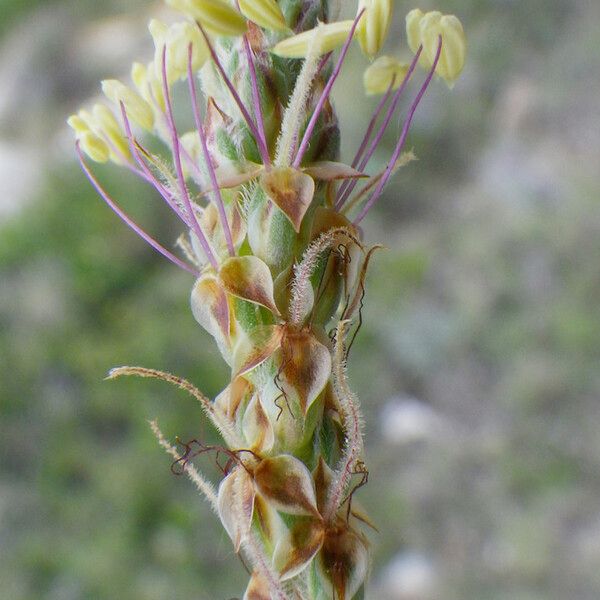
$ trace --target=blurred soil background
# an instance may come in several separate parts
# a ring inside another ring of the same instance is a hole
[[[469,36],[469,56],[465,72],[452,92],[436,81],[419,110],[409,141],[420,160],[403,169],[365,223],[366,240],[385,243],[369,274],[363,327],[350,358],[350,378],[364,405],[370,482],[359,494],[381,531],[372,536],[375,557],[368,598],[386,600],[593,600],[600,598],[600,57],[600,3],[595,0],[450,0],[397,3],[397,25],[388,42],[389,53],[404,49],[403,15],[415,5],[459,15]],[[241,596],[246,576],[219,524],[185,479],[170,474],[170,462],[154,441],[146,420],[156,418],[170,438],[211,437],[196,404],[160,381],[102,381],[111,366],[133,363],[167,370],[190,379],[211,396],[223,386],[228,373],[210,339],[195,323],[188,307],[190,279],[145,247],[99,200],[75,164],[72,138],[64,118],[98,93],[100,78],[125,75],[131,61],[151,56],[146,24],[161,6],[139,0],[0,0],[0,597],[7,600],[154,600],[175,599],[222,600]],[[99,177],[136,217],[163,240],[174,240],[180,231],[152,193],[117,168],[98,168]],[[358,82],[366,61],[355,51],[334,95],[342,124],[345,158],[353,154],[375,101],[364,97]],[[376,158],[381,165],[391,150],[399,123]],[[214,464],[201,465],[216,477]]]

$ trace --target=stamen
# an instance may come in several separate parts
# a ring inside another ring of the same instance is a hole
[[[376,123],[393,90],[396,79],[396,75],[394,75],[384,95],[378,104],[373,114],[363,138],[363,139],[356,153],[351,165],[355,169],[369,141]],[[352,181],[345,180],[340,187],[338,193],[338,198],[341,198]],[[339,199],[335,205],[335,209],[339,210],[343,204]]]
[[[224,82],[231,94],[252,134],[255,138],[264,165],[270,164],[270,159],[268,150],[261,137],[253,121],[235,88],[228,77],[209,38],[201,24],[198,21],[197,24],[204,37],[211,56]]]
[[[182,155],[185,160],[187,165],[193,172],[192,176],[198,185],[202,186],[203,180],[203,176],[193,159],[182,144],[180,146],[180,150]],[[167,131],[169,129],[168,124],[168,119],[164,111],[157,101],[151,86],[148,82],[147,87],[148,97],[150,98],[151,102],[154,107],[156,112],[167,127]],[[159,136],[164,142],[164,137],[159,129],[157,132]],[[157,123],[155,123],[156,128]]]
[[[307,149],[318,119],[327,100],[334,84],[341,70],[346,55],[358,24],[366,9],[364,7],[358,14],[355,19],[342,49],[335,68],[324,89],[306,129],[301,143],[292,165],[295,169],[299,168],[303,157]]]
[[[358,224],[362,220],[376,200],[379,198],[394,169],[394,166],[402,150],[416,110],[434,75],[440,57],[442,46],[442,37],[440,34],[436,55],[429,73],[418,94],[410,108],[402,130],[401,136],[397,144],[391,159],[386,170],[377,187],[354,221],[354,224]]]
[[[235,251],[233,243],[231,231],[228,221],[220,188],[219,187],[209,151],[207,146],[206,137],[202,125],[199,112],[196,88],[192,68],[193,47],[191,43],[188,48],[188,82],[192,101],[192,105],[195,122],[203,153],[213,189],[220,218],[230,256],[235,256]]]
[[[218,264],[215,257],[195,215],[184,178],[181,160],[179,138],[174,119],[166,69],[166,44],[162,50],[162,68],[163,90],[167,110],[168,124],[172,139],[173,152],[173,156],[183,201],[188,212],[192,227],[209,261],[214,269],[218,271]]]
[[[187,218],[177,205],[172,193],[157,179],[148,167],[140,154],[138,147],[139,145],[133,136],[129,119],[123,102],[120,102],[120,106],[126,134],[132,154],[141,168],[145,176],[144,179],[153,185],[157,191],[170,207],[173,210],[186,226],[190,226]]]
[[[378,118],[393,90],[396,79],[395,73],[386,92],[376,108],[367,128],[362,142],[352,162],[352,168],[356,167],[365,149]]]
[[[139,236],[158,252],[179,267],[197,277],[201,274],[199,271],[193,268],[166,249],[158,242],[148,234],[131,219],[114,201],[103,188],[92,173],[86,163],[78,141],[76,144],[76,148],[80,164],[89,181],[107,204],[124,222],[128,226]]]
[[[398,105],[400,99],[418,63],[419,58],[423,49],[420,45],[407,72],[402,83],[394,95],[393,99],[387,111],[386,116],[368,150],[359,164],[358,170],[363,171],[376,150],[387,128]],[[357,185],[358,181],[352,180],[336,204],[336,208],[341,208]]]
[[[249,70],[252,90],[254,110],[255,119],[260,136],[260,140],[263,147],[267,148],[266,136],[264,126],[264,122],[260,100],[256,70],[252,51],[246,34],[243,38],[244,49],[247,59]],[[270,167],[271,162],[267,151],[267,161],[264,166]]]

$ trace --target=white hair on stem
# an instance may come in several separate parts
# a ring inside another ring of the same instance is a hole
[[[344,495],[353,473],[353,468],[363,449],[362,424],[362,418],[357,397],[350,388],[347,381],[344,337],[349,320],[343,320],[338,323],[336,331],[336,339],[332,362],[333,386],[341,411],[345,435],[345,441],[344,448],[331,490],[325,508],[323,515],[326,520],[332,517],[338,509],[343,501]]]
[[[280,131],[276,146],[275,163],[276,167],[285,167],[290,165],[295,148],[301,121],[304,115],[305,108],[315,75],[318,71],[321,45],[321,27],[315,27],[309,50],[295,84],[294,90],[284,114]]]

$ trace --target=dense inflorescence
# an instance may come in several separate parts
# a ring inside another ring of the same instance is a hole
[[[186,381],[160,371],[130,367],[115,368],[109,376],[132,375],[161,378],[190,391],[221,434],[228,459],[218,490],[193,467],[192,456],[214,449],[194,440],[181,454],[167,442],[154,422],[153,428],[160,441],[208,499],[231,538],[236,552],[244,552],[254,570],[244,598],[250,600],[274,598],[351,599],[362,591],[369,566],[369,546],[363,528],[371,523],[352,495],[369,477],[363,455],[360,407],[346,380],[346,360],[360,321],[367,269],[374,249],[365,246],[359,225],[395,171],[414,157],[403,150],[416,107],[435,73],[452,85],[463,67],[466,41],[457,17],[415,9],[406,16],[407,42],[415,57],[409,65],[389,56],[378,56],[392,19],[392,0],[360,0],[354,20],[335,21],[327,0],[167,0],[186,20],[168,25],[154,19],[149,26],[156,52],[149,64],[133,63],[130,87],[117,80],[103,81],[102,88],[112,107],[100,103],[71,117],[81,164],[90,181],[113,210],[156,250],[195,277],[190,304],[195,319],[214,339],[231,372],[230,384],[212,402]],[[152,186],[184,224],[176,253],[167,249],[136,224],[101,186],[84,157],[123,166]],[[351,165],[339,163],[340,129],[330,95],[353,39],[372,62],[363,75],[366,93],[382,95]],[[365,172],[419,64],[426,70],[425,79],[408,108],[401,134],[385,169],[369,176]],[[189,106],[174,106],[174,87],[186,86]],[[144,139],[155,135],[168,150],[168,158],[152,150]],[[184,110],[194,128],[181,133],[176,124]]]

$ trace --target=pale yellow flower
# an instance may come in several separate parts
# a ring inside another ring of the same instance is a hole
[[[424,13],[418,9],[414,9],[406,16],[406,26],[408,42],[412,51],[416,52],[419,46],[424,46],[419,63],[426,68],[431,68],[436,54],[440,36],[442,40],[442,49],[438,64],[435,72],[446,81],[451,88],[462,71],[466,57],[466,37],[461,23],[455,15],[443,15],[438,10]]]
[[[364,9],[365,12],[359,23],[357,30],[357,34],[358,40],[363,51],[368,57],[373,58],[380,50],[385,42],[391,21],[393,9],[393,5],[392,0],[359,0],[358,12]]]
[[[236,36],[244,34],[247,29],[247,23],[244,17],[228,3],[223,0],[166,0],[168,5],[177,10],[189,16],[193,19],[200,22],[211,34],[219,36]]]
[[[263,28],[278,31],[284,31],[288,29],[284,16],[276,0],[238,0],[241,13],[250,20]]]
[[[393,80],[392,89],[397,89],[404,79],[409,69],[409,65],[399,61],[393,57],[385,55],[376,59],[365,71],[363,77],[363,81],[365,90],[368,95],[382,94],[386,92]]]
[[[276,55],[287,58],[301,58],[307,55],[311,46],[315,43],[315,35],[319,36],[320,49],[320,54],[325,54],[334,50],[344,44],[352,28],[354,22],[350,20],[324,24],[320,24],[314,29],[306,31],[281,41],[275,45],[272,51]]]
[[[151,131],[154,124],[154,113],[149,103],[147,102],[137,93],[118,80],[104,80],[102,83],[102,89],[106,97],[112,101],[118,106],[122,102],[129,117],[142,128]]]

